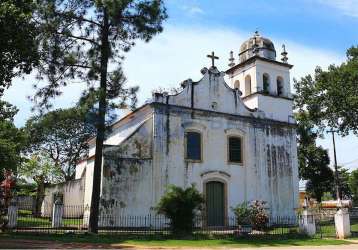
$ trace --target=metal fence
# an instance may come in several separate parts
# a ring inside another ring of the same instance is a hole
[[[358,207],[353,207],[355,208],[350,209],[350,227],[352,236],[358,236]]]
[[[271,238],[290,238],[302,236],[299,229],[300,220],[300,216],[290,217],[279,217],[269,218],[268,222],[261,228],[257,228],[250,226],[243,226],[237,225],[237,220],[234,216],[225,218],[222,226],[209,226],[205,216],[196,216],[193,222],[191,236],[195,238]],[[99,216],[99,233],[106,234],[114,234],[120,237],[133,238],[149,237],[164,238],[176,237],[171,229],[171,224],[169,219],[161,215],[154,214],[137,216],[138,215],[115,215],[107,214]],[[23,207],[18,210],[17,225],[13,230],[17,232],[50,233],[83,233],[87,231],[88,223],[89,219],[85,212],[86,208],[82,206],[63,206],[64,211],[60,225],[55,223],[52,216],[47,213],[42,215],[34,215],[31,208],[27,209]],[[315,216],[317,232],[314,237],[335,237],[334,218],[325,219]]]

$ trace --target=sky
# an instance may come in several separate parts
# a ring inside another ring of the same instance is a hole
[[[288,53],[289,63],[295,65],[291,72],[291,86],[293,78],[299,78],[313,72],[314,68],[318,65],[324,68],[331,64],[338,64],[344,61],[346,49],[353,45],[358,45],[358,0],[264,0],[227,0],[223,1],[211,0],[165,0],[169,17],[164,26],[164,31],[153,39],[149,43],[137,42],[136,46],[125,55],[123,67],[128,80],[128,86],[139,86],[139,106],[151,97],[152,90],[161,87],[165,88],[178,87],[182,81],[190,78],[197,82],[201,76],[200,69],[211,64],[206,55],[214,51],[220,58],[216,63],[219,69],[223,71],[227,69],[229,53],[232,49],[237,57],[241,43],[250,37],[257,30],[264,36],[270,39],[274,42],[278,55],[281,51],[281,46],[285,43]],[[34,93],[32,86],[36,82],[33,75],[19,79],[15,79],[14,84],[5,93],[5,99],[18,107],[20,111],[15,118],[15,124],[21,127],[32,114],[30,108],[34,105],[26,98]],[[358,136],[350,135],[344,138],[336,137],[336,143],[338,164],[353,169],[358,168]],[[63,91],[63,95],[53,101],[55,108],[68,107],[75,104],[80,95],[84,85],[80,83],[72,84]],[[327,135],[324,139],[318,140],[319,144],[328,149],[333,163],[332,138]]]

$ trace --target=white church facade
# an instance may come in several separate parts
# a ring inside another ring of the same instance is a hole
[[[241,46],[237,65],[231,57],[230,68],[225,72],[221,72],[214,66],[202,69],[203,78],[196,82],[190,79],[182,82],[182,91],[174,95],[163,93],[153,94],[152,100],[124,117],[112,125],[105,142],[101,180],[100,214],[117,216],[122,215],[146,215],[155,213],[154,209],[169,184],[188,188],[193,183],[206,199],[204,214],[208,216],[208,224],[223,225],[225,220],[209,221],[215,216],[222,218],[233,215],[231,208],[244,201],[261,200],[266,202],[270,216],[293,216],[298,205],[298,171],[295,121],[293,117],[293,103],[290,91],[290,70],[293,66],[287,63],[286,51],[282,53],[282,61],[276,60],[276,53],[273,42],[256,34]],[[91,139],[89,157],[77,165],[76,179],[84,178],[85,186],[83,200],[83,205],[90,205],[91,199],[95,144],[95,139]]]

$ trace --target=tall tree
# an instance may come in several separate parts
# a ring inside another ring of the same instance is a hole
[[[334,178],[333,171],[330,169],[329,164],[330,162],[327,150],[326,150],[321,147],[316,145],[316,140],[318,135],[316,131],[314,130],[314,126],[310,120],[306,112],[296,113],[296,118],[298,122],[297,132],[298,136],[298,149],[299,171],[300,178],[308,181],[306,185],[306,190],[312,197],[316,198],[320,203],[324,192],[330,192],[332,189],[332,185]]]
[[[36,198],[35,215],[40,216],[42,203],[45,195],[45,188],[47,184],[55,184],[60,182],[63,180],[62,178],[60,169],[54,165],[52,161],[46,153],[40,152],[39,154],[35,154],[22,163],[18,169],[18,173],[19,177],[23,177],[31,179],[35,182],[37,187]]]
[[[2,0],[0,3],[0,32],[1,36],[0,41],[0,97],[3,92],[11,83],[12,78],[23,73],[30,73],[33,67],[37,65],[39,57],[37,47],[36,34],[37,36],[36,26],[32,16],[35,6],[33,0]]]
[[[135,95],[137,88],[125,88],[122,73],[120,69],[120,63],[123,58],[121,51],[128,51],[134,44],[134,40],[141,39],[147,42],[156,34],[162,31],[162,23],[167,17],[165,8],[162,0],[39,0],[37,17],[41,24],[42,38],[41,43],[43,55],[40,70],[40,76],[47,76],[50,84],[38,90],[35,99],[43,106],[48,106],[48,99],[62,93],[60,87],[67,85],[67,81],[73,79],[81,79],[88,83],[89,87],[86,96],[95,97],[95,101],[98,105],[98,115],[96,121],[97,130],[95,160],[89,226],[89,232],[97,233],[100,192],[100,182],[103,144],[105,133],[105,116],[108,108],[115,106],[113,100],[117,103],[124,104],[130,98],[135,101]]]
[[[352,191],[350,188],[349,184],[350,174],[349,169],[339,166],[338,165],[339,187],[340,197],[343,199],[351,199],[352,197]],[[333,196],[336,200],[337,197],[335,192],[333,192]],[[334,186],[332,186],[332,190],[334,190]]]
[[[5,101],[2,101],[0,97],[0,121],[8,120],[9,121],[13,121],[14,116],[17,114],[18,110],[16,107],[9,103]]]
[[[347,60],[340,65],[330,65],[327,71],[319,67],[316,68],[314,76],[309,75],[295,82],[296,96],[295,98],[296,106],[301,111],[307,111],[313,124],[322,131],[327,128],[332,128],[338,130],[341,135],[347,135],[350,131],[358,136],[358,47],[351,47],[347,52]]]
[[[354,206],[357,206],[358,204],[358,169],[356,169],[352,171],[349,178],[349,186],[352,193],[353,202]]]
[[[12,120],[18,111],[17,108],[6,102],[0,100],[0,173],[2,173],[5,169],[12,170],[14,173],[21,162],[22,158],[20,154],[21,150],[25,147],[27,140],[26,134],[24,133],[23,129],[17,129]],[[2,179],[3,174],[0,174],[0,182]]]
[[[74,178],[76,164],[80,160],[87,154],[88,148],[88,140],[95,135],[95,128],[86,121],[87,110],[80,107],[73,107],[75,108],[62,109],[58,109],[45,114],[33,117],[27,121],[25,128],[29,139],[29,147],[28,151],[41,151],[46,153],[53,161],[56,167],[60,169],[65,180],[70,180]]]

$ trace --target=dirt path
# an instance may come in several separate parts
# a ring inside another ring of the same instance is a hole
[[[78,248],[85,249],[114,249],[112,248],[119,249],[133,249],[133,247],[120,245],[113,246],[109,244],[104,244],[82,243],[65,243],[49,241],[35,240],[11,239],[0,239],[0,249],[80,249]]]
[[[198,249],[202,250],[217,249],[223,249],[227,250],[231,249],[250,250],[256,249],[265,250],[271,250],[275,249],[284,250],[345,250],[358,250],[358,245],[356,244],[347,245],[317,246],[301,246],[267,247],[261,247],[257,248],[253,247],[249,248],[229,248],[225,247],[205,248],[180,247],[176,248],[164,247],[154,247],[136,246],[121,244],[105,244],[83,243],[65,243],[50,241],[35,240],[9,239],[0,239],[0,249],[131,249],[138,249],[142,250],[147,249],[176,249],[185,250]]]

